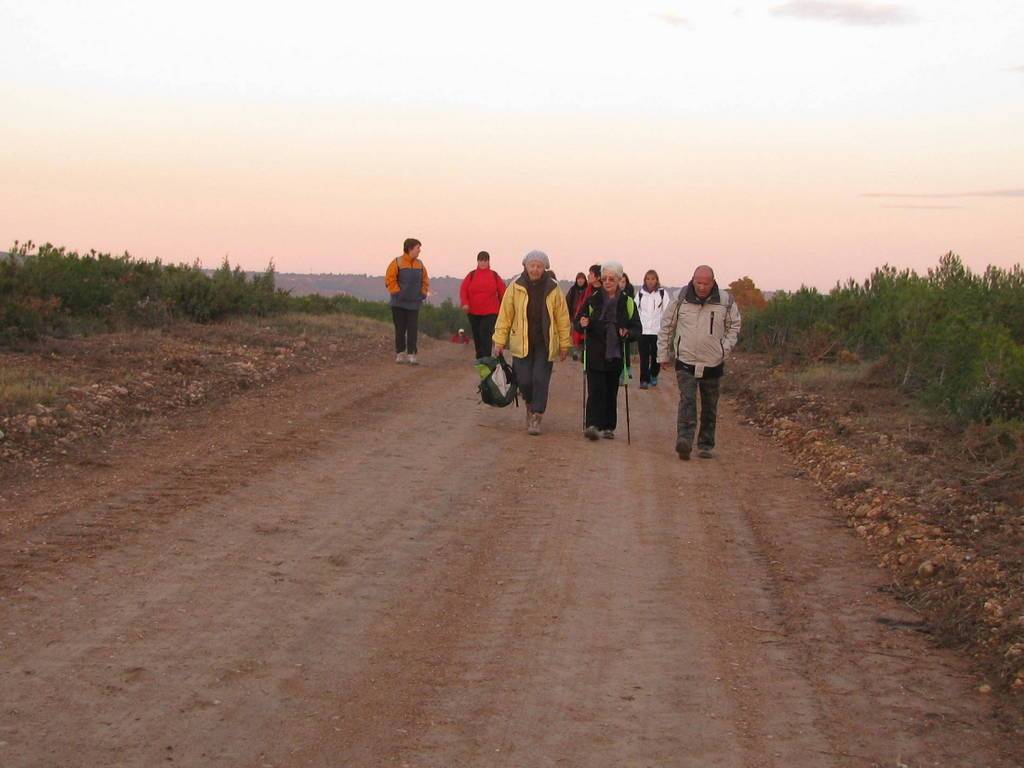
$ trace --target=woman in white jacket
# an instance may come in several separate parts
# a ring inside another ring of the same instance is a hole
[[[636,303],[643,330],[639,343],[640,369],[640,389],[646,389],[657,385],[660,368],[657,358],[658,335],[661,328],[663,312],[672,300],[671,292],[661,287],[658,275],[655,270],[648,270],[645,275],[643,285],[636,295]]]

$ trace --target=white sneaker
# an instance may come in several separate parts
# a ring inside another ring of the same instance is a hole
[[[414,354],[409,354],[407,358],[407,363],[410,365],[418,365],[417,356]]]
[[[399,364],[407,363],[408,359],[405,352],[401,352],[396,354],[395,362]]]

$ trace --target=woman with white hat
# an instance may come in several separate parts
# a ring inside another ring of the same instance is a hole
[[[493,336],[497,356],[501,355],[505,347],[509,347],[513,360],[513,369],[526,404],[528,434],[539,435],[541,419],[546,409],[549,384],[555,358],[564,361],[571,347],[570,318],[565,298],[551,272],[548,256],[543,251],[533,250],[523,258],[524,271],[509,287],[503,296]]]

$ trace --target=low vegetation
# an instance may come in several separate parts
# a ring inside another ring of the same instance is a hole
[[[921,400],[941,407],[963,421],[1021,420],[1024,416],[1024,272],[1019,265],[1009,270],[991,267],[979,275],[969,269],[951,252],[924,275],[888,266],[877,269],[863,284],[850,280],[825,294],[806,287],[791,293],[780,293],[762,307],[745,313],[743,346],[746,350],[769,353],[777,362],[813,363],[828,360],[856,363],[862,359],[873,363],[870,375],[882,383],[890,383]]]
[[[65,336],[138,327],[149,328],[165,326],[176,319],[206,324],[232,317],[265,316],[287,313],[327,314],[348,313],[389,322],[390,310],[385,302],[366,301],[344,296],[294,296],[275,287],[275,273],[273,263],[262,273],[250,277],[238,266],[233,267],[226,261],[210,274],[197,263],[172,265],[137,259],[126,253],[120,256],[93,251],[83,254],[46,244],[37,248],[31,243],[16,244],[9,255],[0,257],[0,343],[10,343],[46,335]],[[436,307],[426,303],[421,311],[420,328],[425,334],[438,337],[454,331],[465,322],[465,315],[449,300]]]

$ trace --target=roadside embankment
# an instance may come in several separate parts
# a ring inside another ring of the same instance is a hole
[[[1017,699],[1024,697],[1024,453],[1021,427],[1005,424],[960,426],[919,406],[891,387],[880,384],[871,366],[863,363],[817,365],[802,370],[771,366],[763,356],[740,354],[731,368],[733,388],[746,415],[797,461],[798,466],[830,494],[849,525],[872,548],[881,566],[891,573],[895,590],[924,615],[939,642],[962,647],[976,659],[987,679],[981,690],[1004,689]]]

